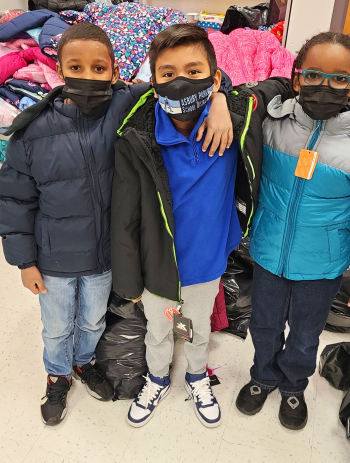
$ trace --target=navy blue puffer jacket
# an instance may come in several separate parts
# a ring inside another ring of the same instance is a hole
[[[56,96],[61,90],[55,88],[55,98],[46,97],[42,102],[23,112],[15,121],[18,129],[19,119],[23,127],[14,133],[9,143],[4,164],[0,171],[0,234],[3,239],[3,246],[6,259],[10,264],[25,268],[36,265],[43,274],[68,277],[101,273],[110,269],[110,210],[112,179],[114,168],[114,145],[117,130],[132,106],[150,88],[149,84],[129,86],[121,83],[115,87],[112,101],[95,111],[92,116],[84,116],[75,105],[64,104],[62,95]],[[39,104],[42,104],[39,114],[34,114]]]

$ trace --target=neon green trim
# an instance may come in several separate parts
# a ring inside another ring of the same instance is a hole
[[[249,101],[247,118],[245,127],[242,134],[240,142],[241,150],[243,151],[245,140],[249,127],[253,110],[254,100],[252,97],[249,97]],[[247,236],[249,232],[249,228],[253,214],[254,210],[254,207],[252,203],[252,208],[250,216],[247,224],[247,228],[245,233],[244,236],[245,237]],[[247,154],[247,158],[250,164],[252,171],[253,175],[253,179],[255,179],[255,172],[250,158]],[[249,183],[251,192],[252,194],[252,187],[250,183],[249,181]]]
[[[242,134],[240,143],[241,145],[241,149],[243,150],[245,139],[247,132],[249,128],[251,118],[253,107],[254,101],[252,97],[249,97],[249,104],[247,118],[246,124]]]
[[[171,237],[173,241],[173,251],[176,267],[178,267],[176,254],[174,238],[169,226],[165,212],[161,196],[159,192],[160,191],[157,192],[162,214],[166,227],[168,233]],[[181,299],[181,281],[179,281],[179,302]]]
[[[121,126],[117,131],[118,135],[122,136],[122,130],[128,121],[135,113],[140,107],[144,105],[150,95],[154,93],[154,89],[152,87],[149,91],[142,95],[138,101],[128,114],[126,118],[124,120]]]
[[[253,165],[249,156],[247,154],[247,158],[250,164],[252,170],[253,176],[253,181],[255,178],[255,172],[253,166]]]
[[[232,91],[233,94],[237,95],[240,94],[236,91]]]

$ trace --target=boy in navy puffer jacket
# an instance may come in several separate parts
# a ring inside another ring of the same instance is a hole
[[[23,284],[35,294],[39,294],[43,324],[44,362],[48,376],[46,397],[41,407],[42,420],[48,425],[55,425],[62,421],[67,411],[66,398],[71,384],[72,370],[85,383],[90,394],[101,401],[113,398],[113,387],[94,363],[96,345],[105,327],[105,315],[111,287],[110,228],[110,212],[111,190],[114,167],[114,146],[116,131],[133,104],[150,89],[150,84],[128,86],[118,80],[118,67],[114,62],[113,48],[106,34],[98,27],[87,22],[70,27],[62,36],[58,51],[59,63],[57,69],[64,86],[54,90],[41,102],[24,111],[15,121],[12,128],[15,132],[8,145],[7,158],[0,172],[0,233],[7,262],[21,268]],[[223,108],[224,117],[228,110]]]

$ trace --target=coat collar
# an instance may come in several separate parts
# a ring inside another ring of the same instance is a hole
[[[296,120],[300,125],[311,130],[315,128],[315,121],[308,116],[303,110],[301,106],[295,98],[289,99],[282,103],[281,95],[277,95],[268,105],[268,114],[275,119],[281,119],[288,116],[292,119]],[[339,135],[343,133],[350,134],[350,111],[346,111],[328,120],[323,123],[325,133],[332,135]]]

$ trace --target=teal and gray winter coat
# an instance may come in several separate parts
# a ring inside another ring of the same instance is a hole
[[[268,106],[268,116],[263,125],[264,143],[262,173],[257,210],[252,223],[250,252],[255,261],[264,268],[274,274],[293,280],[301,280],[334,279],[343,273],[350,263],[350,110],[326,121],[315,121],[306,115],[295,99],[290,99],[283,103],[278,95]],[[294,175],[300,151],[304,148],[319,152],[318,162],[311,180],[300,179]]]

